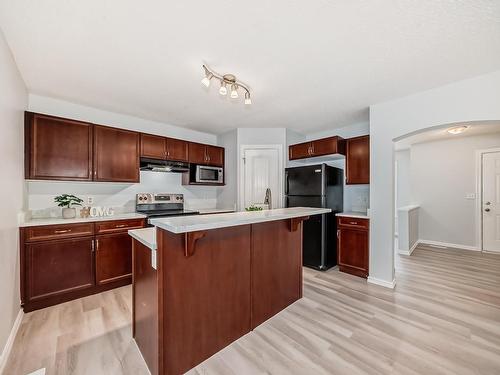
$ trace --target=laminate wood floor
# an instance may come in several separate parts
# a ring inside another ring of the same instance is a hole
[[[397,285],[395,291],[369,284],[365,280],[332,270],[322,273],[304,269],[304,298],[190,371],[188,375],[274,374],[500,374],[500,256],[461,250],[439,250],[420,246],[410,257],[396,255]],[[131,337],[130,317],[131,299],[129,286],[31,313],[25,316],[13,349],[5,374],[26,374],[41,367],[47,367],[47,374],[147,374],[147,369]]]

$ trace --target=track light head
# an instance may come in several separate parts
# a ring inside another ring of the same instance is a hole
[[[249,91],[245,92],[245,102],[244,100],[245,105],[251,105],[252,103]]]
[[[226,82],[225,81],[221,81],[221,86],[219,90],[219,94],[223,96],[227,95],[227,94]]]
[[[237,99],[238,97],[238,91],[237,93],[238,86],[236,84],[232,84],[231,87],[231,92],[230,97],[233,99]]]

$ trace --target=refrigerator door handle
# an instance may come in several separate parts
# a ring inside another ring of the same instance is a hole
[[[288,195],[289,187],[289,176],[287,171],[285,174],[285,195]]]

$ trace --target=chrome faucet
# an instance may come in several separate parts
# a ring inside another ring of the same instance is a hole
[[[267,187],[265,195],[264,204],[267,204],[269,209],[272,209],[272,200],[271,189]]]

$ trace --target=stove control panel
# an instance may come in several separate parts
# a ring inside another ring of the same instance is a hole
[[[149,193],[139,193],[136,197],[136,204],[156,204],[175,203],[179,204],[184,202],[183,194],[155,193],[157,194]]]

